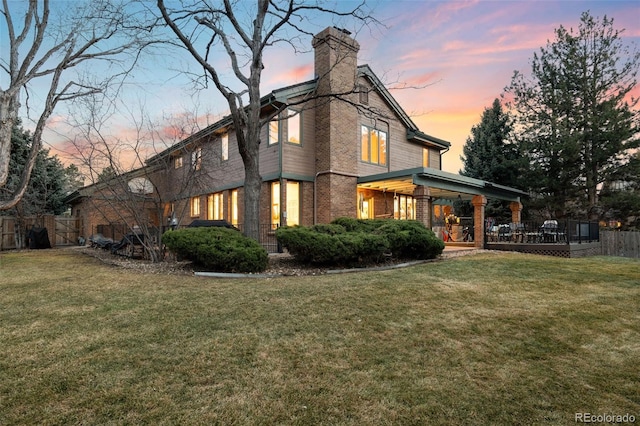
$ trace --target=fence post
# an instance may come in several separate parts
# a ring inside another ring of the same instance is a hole
[[[582,242],[582,234],[581,236],[582,225],[581,221],[578,221],[578,241],[580,245]]]

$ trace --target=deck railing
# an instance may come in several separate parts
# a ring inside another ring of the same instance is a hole
[[[528,221],[516,223],[494,224],[489,224],[485,227],[486,239],[486,243],[512,243],[535,244],[576,244],[599,241],[599,226],[598,222],[591,221],[571,220],[547,220],[542,222],[538,221]]]

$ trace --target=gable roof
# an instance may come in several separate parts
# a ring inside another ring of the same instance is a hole
[[[450,143],[441,139],[432,136],[420,131],[418,127],[404,110],[398,103],[385,86],[367,64],[358,66],[358,75],[367,78],[372,84],[376,90],[395,113],[407,129],[407,139],[416,143],[432,145],[441,149],[449,149]]]
[[[363,77],[369,80],[376,91],[388,105],[407,129],[407,139],[417,144],[432,146],[441,149],[446,149],[450,148],[450,143],[422,132],[403,109],[367,64],[357,66],[358,77]],[[315,79],[274,90],[261,98],[261,107],[266,108],[270,107],[278,109],[287,104],[292,98],[312,94],[317,88],[317,79]],[[227,115],[217,122],[195,133],[157,154],[147,159],[146,164],[152,164],[185,147],[203,138],[232,127],[233,123],[231,115]]]

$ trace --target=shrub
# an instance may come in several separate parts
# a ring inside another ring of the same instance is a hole
[[[237,230],[217,227],[200,227],[167,231],[163,236],[163,241],[170,250],[178,255],[210,270],[220,272],[235,272],[252,273],[265,271],[268,264],[268,253],[258,242],[250,238],[246,237]]]
[[[367,263],[378,263],[389,250],[394,258],[403,259],[429,259],[437,257],[444,249],[444,243],[436,237],[434,233],[416,221],[400,221],[387,219],[361,220],[350,218],[339,218],[328,224],[321,224],[308,227],[297,226],[279,228],[276,232],[277,241],[301,262],[319,264],[348,265]]]
[[[394,257],[398,258],[413,259],[432,259],[441,254],[444,249],[444,242],[436,237],[434,233],[419,222],[411,220],[404,221],[392,220],[387,220],[385,223],[378,227],[375,232],[385,236],[389,242],[389,247]]]
[[[340,257],[340,253],[345,251],[341,241],[328,232],[322,232],[329,229],[324,226],[318,226],[312,228],[300,226],[292,227],[281,227],[276,230],[276,237],[279,243],[284,247],[299,260],[306,263],[312,263],[319,264],[328,263]],[[339,230],[335,227],[334,230]]]
[[[279,243],[300,261],[307,263],[341,265],[349,266],[360,263],[371,263],[377,261],[387,249],[387,243],[385,238],[379,235],[356,232],[348,232],[341,226],[333,224],[326,225],[324,224],[311,227],[283,227],[276,230],[276,237]]]

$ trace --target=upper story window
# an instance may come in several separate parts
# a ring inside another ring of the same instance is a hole
[[[229,156],[229,138],[228,133],[226,133],[221,136],[221,157],[222,161],[224,161],[228,160]]]
[[[369,92],[367,88],[367,87],[360,85],[362,86],[358,86],[359,100],[360,103],[364,105],[368,105],[369,103]]]
[[[280,138],[279,125],[279,121],[276,119],[269,122],[268,140],[268,144],[271,145],[276,144],[278,143]]]
[[[430,167],[429,162],[429,149],[427,148],[423,148],[422,159],[422,166],[425,167]]]
[[[373,164],[386,165],[387,155],[387,133],[383,131],[363,125],[361,128],[361,161],[368,162]]]
[[[196,171],[201,169],[202,163],[202,149],[199,147],[193,150],[191,154],[191,165],[193,170]]]
[[[287,142],[295,144],[301,144],[301,118],[301,113],[290,109],[288,110],[287,127]]]
[[[179,157],[174,157],[173,162],[175,170],[176,169],[181,168],[183,165],[183,157],[181,156],[177,156]]]

